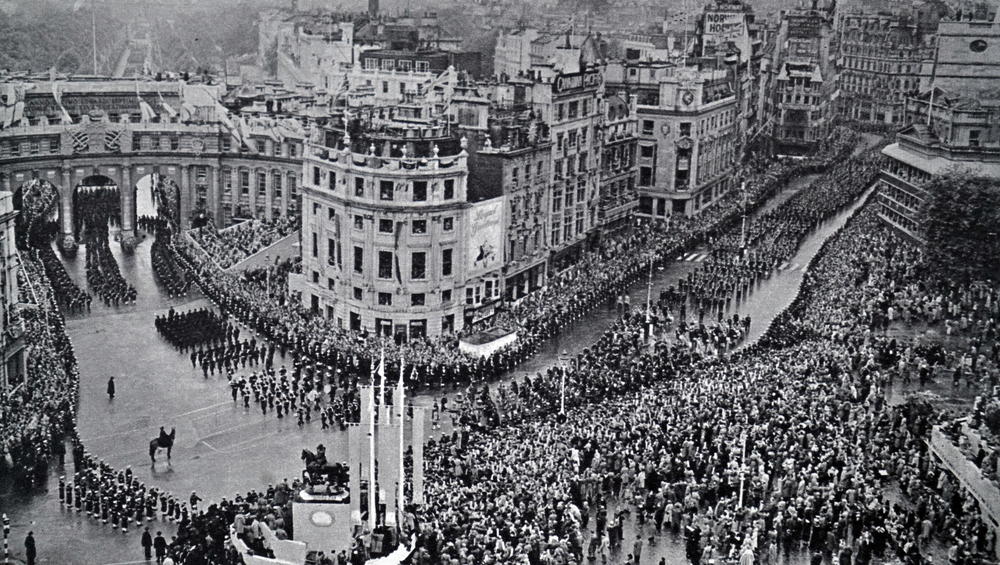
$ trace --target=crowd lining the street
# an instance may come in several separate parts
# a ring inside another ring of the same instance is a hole
[[[220,230],[211,222],[204,226],[190,231],[189,235],[218,265],[222,269],[226,269],[240,262],[296,230],[299,222],[293,218],[279,217],[269,221],[251,220]]]
[[[906,563],[923,564],[936,545],[947,544],[949,561],[958,565],[994,550],[996,541],[980,519],[974,502],[935,466],[922,440],[940,415],[888,404],[885,385],[916,374],[929,379],[962,369],[973,383],[995,382],[1000,355],[996,335],[1000,301],[995,288],[939,281],[920,269],[919,252],[878,223],[870,205],[823,247],[805,278],[800,295],[757,344],[735,354],[711,354],[664,340],[649,346],[644,312],[628,312],[570,366],[500,388],[507,425],[441,438],[427,446],[428,504],[414,516],[419,542],[413,563],[581,563],[592,556],[604,562],[630,552],[634,563],[662,531],[687,538],[688,559],[697,564],[716,559],[774,564],[800,548],[827,560],[866,565],[876,556],[894,554]],[[29,359],[29,382],[2,402],[1,448],[31,477],[73,434],[77,387],[75,360],[43,264],[29,256],[22,273],[42,292],[38,307],[21,315],[37,350]],[[330,380],[354,389],[354,376],[367,374],[375,348],[353,335],[314,340],[315,320],[291,317],[293,304],[267,311],[271,295],[253,276],[220,280],[188,248],[181,259],[225,310],[302,355],[290,378],[303,384],[293,392],[285,376],[265,365],[257,391],[281,389],[301,402]],[[730,266],[739,282],[787,258],[816,223],[852,201],[866,188],[862,178],[878,165],[865,154],[836,169],[750,230],[751,250],[733,249],[733,233],[698,219],[684,238],[653,257],[654,264],[674,256],[683,243],[706,233],[713,245],[712,280]],[[290,534],[287,490],[280,486],[188,515],[179,500],[181,528],[169,552],[184,564],[233,562],[224,540],[228,524],[258,520]],[[151,490],[87,456],[75,442],[86,468],[73,485],[94,488],[98,518],[105,506],[125,519],[149,517]],[[609,301],[642,273],[648,257],[630,252],[633,264],[621,282],[605,280],[603,286],[579,289],[572,274],[562,279],[568,304]],[[919,322],[963,338],[962,350],[936,348],[884,334],[887,329]],[[577,311],[570,305],[547,317],[526,318],[544,340]],[[492,365],[467,367],[469,380],[486,378],[517,362],[511,357]],[[558,415],[561,371],[566,371],[566,414]],[[415,381],[435,384],[436,358]],[[623,522],[638,534],[625,546]],[[705,301],[707,295],[696,290],[685,297]],[[888,494],[891,484],[899,484],[901,498]],[[628,249],[628,240],[613,242],[618,250]],[[232,396],[249,386],[236,383]],[[227,344],[239,343],[227,331]]]

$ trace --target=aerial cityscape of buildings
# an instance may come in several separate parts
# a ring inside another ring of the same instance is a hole
[[[336,529],[328,550],[398,562],[431,563],[430,554],[464,554],[466,563],[543,563],[531,549],[523,560],[481,560],[503,542],[470,557],[454,546],[420,555],[404,534],[427,541],[413,506],[445,479],[465,486],[516,472],[498,464],[473,476],[469,432],[550,413],[555,426],[567,422],[566,406],[654,380],[736,350],[752,334],[772,348],[830,331],[837,351],[806,367],[795,354],[748,370],[750,382],[769,366],[839,379],[838,400],[869,403],[842,413],[883,410],[868,390],[894,382],[874,365],[932,349],[905,336],[874,351],[874,334],[911,315],[932,325],[979,300],[983,308],[940,331],[985,331],[995,289],[958,279],[932,299],[885,306],[920,286],[905,267],[874,267],[850,276],[825,271],[845,295],[907,273],[850,308],[826,305],[828,316],[868,316],[852,326],[795,325],[773,312],[758,330],[746,312],[755,289],[775,273],[805,272],[829,253],[845,252],[833,231],[859,229],[848,216],[858,210],[887,235],[858,238],[888,258],[906,245],[935,244],[925,225],[930,183],[945,176],[1000,182],[1000,8],[988,2],[804,0],[783,5],[737,0],[680,1],[668,7],[646,0],[411,2],[372,0],[355,9],[319,0],[289,0],[257,9],[255,51],[194,72],[155,67],[152,23],[136,16],[111,74],[0,70],[0,408],[15,407],[0,420],[0,465],[30,474],[70,444],[77,473],[59,477],[59,505],[84,504],[89,516],[123,525],[157,518],[188,527],[201,498],[166,495],[155,456],[175,443],[163,426],[149,444],[150,471],[143,470],[146,451],[108,456],[120,473],[84,447],[76,423],[79,395],[116,397],[115,369],[80,389],[73,344],[101,345],[81,320],[92,311],[131,307],[156,288],[155,332],[189,359],[198,379],[227,378],[221,395],[183,384],[176,397],[206,395],[214,404],[183,413],[207,450],[260,465],[255,448],[276,433],[229,439],[223,411],[274,413],[295,440],[268,446],[286,456],[315,439],[308,425],[344,431],[346,437],[301,452],[308,469],[292,486],[265,470],[266,499],[299,504],[285,525],[279,508],[258,536],[234,528],[230,544],[247,565],[329,564],[305,553]],[[759,504],[808,478],[812,468],[775,485],[743,431],[742,446],[712,457],[733,483],[707,496],[738,505],[742,522],[744,488]],[[693,481],[663,458],[643,472],[624,457],[614,463],[659,526],[671,520],[665,476]],[[602,458],[597,446],[573,433],[555,440],[580,469],[549,502],[561,510],[605,487],[587,468]],[[156,421],[133,414],[109,427],[88,416],[95,443],[152,430]],[[985,515],[1000,517],[1000,489],[951,470]],[[559,332],[603,307],[609,332],[560,341]],[[982,373],[981,339],[969,353],[940,354],[940,364]],[[561,521],[546,554],[582,556],[584,542],[564,533]],[[706,424],[677,441],[739,443],[740,437]],[[485,384],[541,352],[549,361],[494,389]],[[838,213],[845,216],[809,253],[797,260],[801,241]],[[533,504],[529,496],[487,492],[492,511]],[[755,543],[736,544],[734,562],[765,563]],[[791,309],[802,285],[825,284],[807,276],[778,291]],[[425,434],[447,438],[426,448],[440,473],[424,478]],[[30,379],[43,371],[66,381],[36,391]],[[411,395],[454,385],[450,402]],[[638,565],[645,537],[639,519],[630,561]],[[442,529],[463,519],[441,514],[427,520]],[[517,537],[494,523],[481,537]],[[583,508],[606,513],[607,500],[597,496]],[[627,379],[610,379],[624,359],[631,363]],[[638,419],[648,411],[644,399],[625,410]],[[999,393],[995,388],[973,401],[977,411]],[[699,415],[704,421],[730,417],[721,409]],[[134,282],[143,270],[155,273],[146,288]],[[586,375],[595,382],[566,384],[567,375]],[[684,540],[697,539],[692,520],[684,523]],[[189,292],[204,301],[183,313]],[[801,178],[820,188],[786,188]],[[97,66],[97,18],[90,55]],[[542,461],[549,454],[527,450],[523,457]],[[674,278],[653,288],[664,269]],[[180,536],[170,547],[199,544]],[[912,435],[931,433],[922,420]],[[938,446],[935,462],[951,458]]]

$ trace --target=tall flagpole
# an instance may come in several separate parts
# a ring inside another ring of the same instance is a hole
[[[397,526],[402,531],[403,520],[402,521],[405,504],[405,458],[404,454],[405,446],[405,399],[404,376],[404,363],[401,357],[401,362],[398,386],[398,399],[399,433],[399,477],[397,503]]]
[[[373,389],[369,402],[369,428],[368,432],[369,440],[369,474],[368,511],[368,519],[369,531],[373,532],[376,526],[377,519],[375,499],[377,495],[376,483],[375,462],[375,404],[374,391]],[[372,388],[374,389],[374,382]]]
[[[375,444],[376,388],[376,383],[375,378],[376,372],[375,361],[373,360],[371,369],[371,393],[368,400],[369,422],[368,439],[369,443],[368,462],[368,480],[369,484],[367,506],[368,504],[368,523],[369,531],[373,532],[377,523],[376,504],[376,498],[377,494],[375,465],[376,461]]]
[[[385,383],[386,371],[384,349],[382,349],[380,359],[379,374],[380,378],[379,385],[379,406],[384,405],[385,401]]]
[[[98,73],[96,49],[96,3],[92,0],[91,2],[92,24],[92,44],[93,66],[93,70],[95,77]]]

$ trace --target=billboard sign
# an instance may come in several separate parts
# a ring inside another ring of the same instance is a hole
[[[502,265],[503,257],[503,220],[504,198],[500,197],[473,204],[469,211],[467,247],[467,267],[466,274],[469,279],[497,269]]]
[[[740,56],[741,62],[745,62],[750,56],[749,34],[745,22],[745,14],[741,12],[707,12],[704,16],[704,25],[702,42],[707,52],[711,47],[722,46],[731,41],[741,50]]]
[[[555,80],[554,87],[555,93],[561,93],[574,90],[579,90],[589,88],[597,88],[601,84],[603,76],[599,71],[593,70],[589,71],[558,75]]]

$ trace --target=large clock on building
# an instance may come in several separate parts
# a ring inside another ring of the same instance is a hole
[[[692,104],[694,100],[694,93],[689,90],[684,90],[681,96],[681,100],[684,105],[688,106]]]

